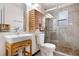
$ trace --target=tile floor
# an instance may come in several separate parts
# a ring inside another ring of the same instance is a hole
[[[53,56],[71,56],[64,53],[57,51],[56,50],[53,54],[55,55]],[[41,53],[39,52],[34,56],[41,56]]]

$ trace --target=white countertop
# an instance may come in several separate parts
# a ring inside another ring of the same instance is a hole
[[[14,34],[16,35],[12,34],[14,35],[6,35],[5,37],[7,42],[12,43],[13,43],[25,40],[32,39],[32,34]]]

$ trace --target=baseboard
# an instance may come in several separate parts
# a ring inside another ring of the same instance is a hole
[[[55,55],[58,56],[71,56],[73,55],[69,55],[65,53],[58,51],[54,51]]]
[[[41,51],[39,50],[32,55],[33,56],[34,56]]]

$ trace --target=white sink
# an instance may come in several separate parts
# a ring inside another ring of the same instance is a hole
[[[25,40],[32,39],[32,34],[19,34],[17,35],[6,35],[5,37],[7,42],[12,43],[13,43]]]

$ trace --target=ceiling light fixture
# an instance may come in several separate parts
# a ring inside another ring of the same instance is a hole
[[[32,6],[32,3],[26,3],[27,6]]]
[[[44,16],[47,18],[53,18],[53,16],[49,13]]]
[[[39,7],[39,4],[35,3],[34,5],[35,7]]]

